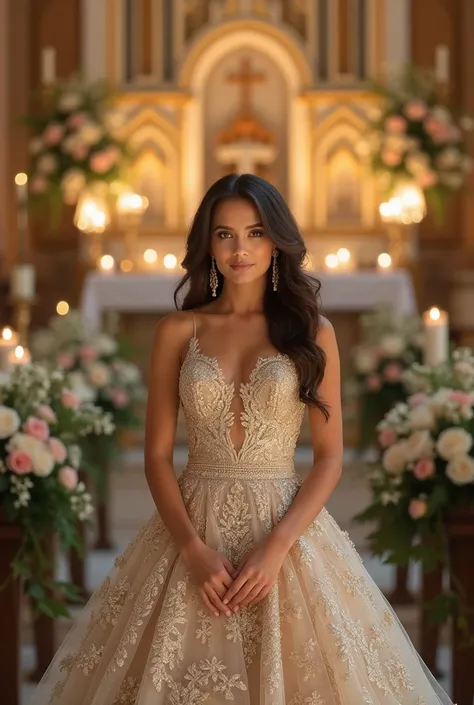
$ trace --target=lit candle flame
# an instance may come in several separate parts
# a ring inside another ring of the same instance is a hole
[[[439,308],[435,307],[432,307],[429,311],[429,316],[431,320],[435,321],[440,319],[441,315]]]
[[[3,340],[7,341],[11,341],[13,337],[13,332],[11,328],[7,327],[4,327],[2,331],[2,336]]]

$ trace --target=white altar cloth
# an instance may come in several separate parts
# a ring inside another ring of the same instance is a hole
[[[122,313],[163,313],[174,310],[173,295],[174,289],[180,277],[175,273],[155,273],[125,274],[93,272],[87,275],[81,297],[81,310],[84,318],[95,330],[101,326],[103,313],[110,310]],[[332,311],[354,311],[361,312],[373,309],[376,304],[384,302],[390,303],[398,314],[403,315],[416,314],[417,310],[413,286],[410,276],[405,270],[393,270],[388,272],[368,271],[342,272],[314,272],[322,285],[320,292],[323,312],[328,314]]]

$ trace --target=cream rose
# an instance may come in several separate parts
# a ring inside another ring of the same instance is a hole
[[[389,473],[396,474],[400,474],[405,470],[407,462],[406,443],[405,441],[401,441],[390,446],[384,453],[382,462],[384,467]]]
[[[38,448],[36,452],[33,457],[33,473],[40,477],[45,477],[51,474],[55,464],[54,458],[51,452],[44,445],[42,448]]]
[[[13,409],[2,405],[0,408],[0,439],[6,439],[16,433],[20,425],[20,418],[17,412]]]
[[[364,349],[360,349],[355,351],[354,363],[357,370],[359,372],[362,374],[367,374],[375,370],[377,365],[376,359],[374,355],[371,351]]]
[[[112,355],[116,352],[118,347],[117,343],[114,339],[109,336],[105,334],[101,334],[95,339],[93,344],[99,355]]]
[[[462,485],[474,483],[474,459],[466,455],[460,455],[451,459],[448,463],[445,471],[448,478],[456,485]]]
[[[439,437],[437,443],[437,449],[442,458],[449,461],[458,456],[464,456],[468,453],[472,446],[472,437],[465,429],[454,427],[444,430]]]
[[[405,452],[409,461],[415,461],[422,457],[429,457],[433,454],[434,444],[430,434],[427,430],[416,430],[405,442]]]
[[[405,342],[402,337],[392,334],[383,336],[380,342],[380,348],[382,352],[386,355],[390,357],[397,357],[402,354],[405,349]]]
[[[433,428],[435,424],[435,416],[432,409],[427,405],[421,404],[413,408],[410,415],[409,422],[410,428],[414,430],[428,430]]]
[[[23,433],[16,433],[10,440],[8,444],[8,450],[19,450],[28,453],[32,457],[34,457],[36,453],[44,447],[42,442],[30,435]]]
[[[88,377],[90,382],[96,387],[101,388],[105,386],[110,383],[110,379],[111,377],[109,368],[103,363],[98,362],[91,365],[88,370]]]

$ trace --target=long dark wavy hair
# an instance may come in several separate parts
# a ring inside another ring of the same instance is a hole
[[[296,367],[300,383],[300,400],[306,404],[319,408],[327,420],[329,416],[328,407],[318,394],[318,388],[323,378],[326,362],[325,352],[315,343],[319,322],[319,298],[320,282],[306,273],[302,266],[306,256],[306,248],[298,226],[288,206],[276,188],[260,177],[250,174],[228,174],[214,183],[206,193],[195,215],[187,239],[186,252],[182,265],[186,272],[176,288],[174,295],[175,304],[178,309],[178,294],[189,281],[189,287],[181,306],[182,310],[198,309],[213,300],[209,280],[211,263],[210,246],[212,219],[215,206],[224,199],[239,197],[250,200],[257,208],[266,231],[279,251],[277,260],[279,269],[278,290],[273,292],[270,267],[267,273],[267,284],[264,297],[264,312],[267,320],[270,340],[276,349],[292,359]],[[222,291],[224,278],[218,271],[218,297]]]

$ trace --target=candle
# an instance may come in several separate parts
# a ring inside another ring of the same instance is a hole
[[[100,270],[104,273],[113,273],[115,268],[115,261],[113,256],[107,254],[102,256],[99,263],[100,265]]]
[[[163,263],[165,268],[171,270],[176,268],[177,264],[177,259],[175,255],[173,254],[166,254],[164,258]]]
[[[325,261],[326,268],[330,269],[334,269],[338,267],[340,263],[338,258],[336,254],[332,253],[331,253],[326,256]]]
[[[435,62],[435,76],[438,83],[445,84],[449,82],[450,62],[450,55],[449,48],[445,45],[439,45],[436,47]]]
[[[20,264],[13,267],[10,282],[10,291],[12,299],[17,300],[33,300],[35,296],[35,271],[33,265],[29,264]]]
[[[42,82],[44,86],[49,86],[55,83],[56,79],[56,51],[54,47],[45,47],[42,51],[42,70],[41,74]]]
[[[17,218],[18,240],[18,261],[21,263],[25,261],[28,244],[28,176],[24,173],[18,173],[15,177],[15,186],[17,201]]]
[[[4,327],[0,337],[0,372],[9,372],[11,368],[9,357],[12,352],[18,344],[18,336],[10,327]]]
[[[9,354],[9,361],[12,365],[16,365],[31,364],[31,356],[30,351],[26,348],[19,345],[13,350]]]
[[[429,311],[424,312],[423,316],[425,341],[424,346],[424,364],[434,366],[446,361],[449,353],[449,335],[448,316],[446,312],[441,310],[436,307],[432,307]]]
[[[387,271],[391,270],[392,266],[392,260],[390,254],[386,253],[381,253],[377,259],[377,268],[381,271]]]
[[[338,249],[336,255],[340,269],[349,270],[351,265],[351,253],[347,248],[343,247]]]

